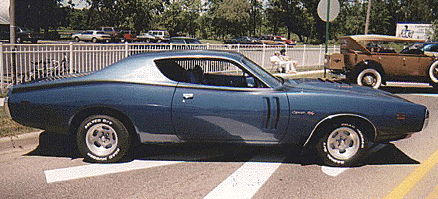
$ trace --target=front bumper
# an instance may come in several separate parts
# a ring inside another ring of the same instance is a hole
[[[426,129],[429,123],[430,114],[428,110],[426,108],[425,115],[425,120],[424,121],[422,130]]]

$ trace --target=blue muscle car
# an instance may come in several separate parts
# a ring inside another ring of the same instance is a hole
[[[191,50],[193,51],[167,51],[133,55],[102,70],[85,76],[53,80],[45,80],[14,86],[9,91],[5,101],[5,107],[12,119],[21,124],[54,132],[76,135],[77,148],[88,162],[117,162],[126,155],[135,143],[180,142],[224,142],[258,144],[296,144],[305,147],[315,147],[322,160],[328,165],[345,166],[357,164],[369,147],[370,143],[385,142],[409,137],[412,133],[421,131],[427,124],[429,117],[426,107],[405,100],[386,92],[342,83],[319,80],[300,79],[294,80],[276,77],[239,53],[224,51]]]

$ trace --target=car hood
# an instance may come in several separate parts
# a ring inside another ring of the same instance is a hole
[[[306,91],[310,92],[314,91],[315,92],[319,92],[335,94],[340,95],[361,96],[376,97],[392,99],[398,99],[404,101],[409,101],[385,91],[374,89],[367,87],[359,86],[341,81],[335,81],[320,79],[286,79],[285,81],[290,85],[289,89],[293,88],[294,90],[299,89],[304,92]]]

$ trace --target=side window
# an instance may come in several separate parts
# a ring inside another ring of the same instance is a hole
[[[257,78],[251,74],[240,68],[238,64],[227,60],[217,59],[166,59],[164,60],[156,60],[155,62],[160,71],[168,78],[175,81],[184,82],[194,84],[198,84],[214,86],[227,87],[252,88],[264,88],[268,87]]]
[[[433,44],[431,48],[430,51],[434,52],[438,52],[438,44],[434,44],[434,46]]]

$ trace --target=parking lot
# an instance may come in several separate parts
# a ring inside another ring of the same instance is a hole
[[[362,166],[347,168],[338,168],[325,166],[308,151],[293,146],[269,147],[223,144],[208,145],[203,144],[142,145],[128,162],[116,164],[91,164],[83,161],[73,147],[73,139],[48,132],[30,134],[21,138],[3,138],[0,142],[0,168],[4,174],[0,182],[1,198],[84,198],[99,197],[122,198],[386,198],[438,198],[438,142],[437,106],[438,96],[431,88],[421,87],[387,87],[383,88],[411,101],[428,106],[431,117],[428,128],[408,139],[375,146],[368,153],[365,161]]]

